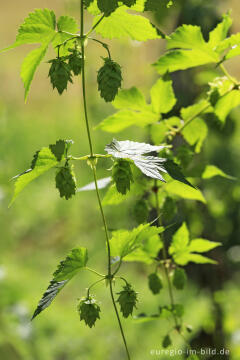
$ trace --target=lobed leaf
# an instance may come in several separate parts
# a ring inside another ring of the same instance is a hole
[[[158,114],[163,113],[167,113],[172,109],[176,102],[176,100],[172,86],[172,82],[169,76],[167,75],[166,75],[161,78],[157,80],[157,81],[151,89],[151,98],[153,111]]]
[[[121,6],[110,15],[102,20],[95,30],[97,34],[99,34],[104,38],[112,39],[115,38],[129,38],[133,40],[144,41],[148,40],[153,39],[161,38],[156,29],[153,27],[148,19],[142,16],[129,14],[126,10],[129,9],[125,6]],[[94,20],[93,25],[100,19],[98,15]],[[134,7],[131,8],[134,9]]]
[[[215,113],[221,122],[224,123],[226,118],[231,111],[231,110],[240,105],[240,91],[238,90],[232,90],[231,92],[220,98],[217,102],[215,106]]]
[[[143,95],[140,91],[140,90],[135,87],[130,87],[132,88],[121,90],[115,98],[115,99],[112,103],[112,104],[115,108],[120,109],[128,108],[132,110],[144,110],[147,106],[145,99]]]
[[[50,149],[51,148],[44,147],[37,153],[37,157],[35,161],[35,165],[33,169],[29,169],[29,171],[24,173],[18,177],[15,183],[14,188],[14,193],[13,197],[9,206],[11,206],[14,201],[21,191],[32,181],[50,169],[54,167],[58,164],[58,161]]]
[[[38,315],[46,308],[50,305],[55,298],[62,289],[79,271],[81,269],[85,267],[88,259],[87,249],[82,247],[77,247],[73,249],[63,261],[61,261],[53,275],[53,278],[50,283],[46,291],[43,296],[39,302],[37,307],[33,315],[32,320]]]

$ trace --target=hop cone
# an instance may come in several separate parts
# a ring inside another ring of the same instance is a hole
[[[73,196],[71,195],[75,195],[76,191],[76,181],[74,173],[72,169],[73,168],[68,165],[64,167],[63,167],[57,172],[55,180],[56,180],[56,187],[59,191],[60,195],[60,197],[65,197],[66,201],[67,200]]]
[[[69,54],[69,59],[68,63],[70,68],[74,74],[76,76],[80,74],[81,73],[82,65],[82,55],[78,50],[74,50],[70,56]]]
[[[133,177],[130,165],[128,161],[124,160],[120,160],[115,162],[112,171],[112,176],[114,181],[116,185],[117,191],[121,193],[122,194],[126,194],[127,191],[130,190],[130,183],[133,182]]]
[[[143,199],[139,199],[135,204],[134,209],[133,208],[134,214],[135,219],[139,225],[140,224],[147,222],[149,213],[147,201]]]
[[[119,297],[117,301],[120,305],[120,309],[124,317],[127,318],[130,314],[131,316],[134,308],[135,307],[136,309],[137,298],[137,294],[132,288],[130,284],[128,284],[122,288],[124,289],[119,293],[118,292]]]
[[[83,320],[85,321],[86,325],[87,325],[91,328],[95,323],[97,319],[100,319],[99,312],[100,314],[100,308],[96,302],[96,300],[91,297],[87,298],[82,298],[78,306],[78,310],[80,317],[80,321]]]
[[[60,95],[64,92],[63,91],[67,89],[67,85],[69,81],[70,82],[72,83],[71,70],[70,65],[65,62],[65,58],[59,58],[51,60],[48,62],[52,64],[51,65],[49,72],[49,76],[52,84],[54,90],[56,87]]]
[[[149,288],[152,292],[154,294],[158,294],[162,288],[163,286],[161,279],[156,273],[153,273],[148,276],[148,282]]]
[[[109,102],[113,101],[118,92],[118,90],[121,86],[121,84],[122,78],[120,65],[108,58],[104,58],[104,65],[99,69],[97,77],[98,87],[98,89],[100,92],[101,97],[107,102]]]

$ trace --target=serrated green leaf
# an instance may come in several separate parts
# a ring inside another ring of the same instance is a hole
[[[172,255],[175,262],[176,263],[183,266],[190,262],[199,263],[210,263],[215,264],[215,261],[206,257],[195,253],[201,252],[206,252],[222,244],[216,242],[212,242],[204,239],[196,239],[189,242],[189,235],[188,230],[185,223],[184,223],[173,236],[171,244],[169,248],[169,254]]]
[[[215,242],[204,239],[199,238],[197,239],[191,240],[190,244],[189,245],[189,251],[192,252],[202,253],[203,252],[207,252],[219,246],[221,246],[221,243],[219,242]]]
[[[135,87],[130,87],[132,88],[120,90],[118,94],[112,103],[113,106],[118,109],[122,109],[127,108],[133,110],[143,110],[145,109],[147,105],[144,97],[142,93]]]
[[[134,251],[125,257],[124,256],[124,261],[131,262],[142,262],[149,265],[153,263],[154,261],[158,256],[159,252],[162,248],[163,247],[163,243],[159,236],[160,235],[154,235],[145,239],[141,245]],[[161,232],[163,232],[165,228],[161,227]]]
[[[112,115],[111,115],[102,121],[97,127],[107,132],[116,133],[122,131],[131,126],[135,126],[144,127],[148,125],[157,121],[158,119],[158,115],[151,112],[137,112],[133,110],[120,110],[120,111]]]
[[[173,179],[183,183],[195,189],[195,187],[186,179],[181,170],[181,169],[178,164],[177,164],[173,161],[169,159],[164,163],[164,166],[167,171],[167,172]]]
[[[79,272],[79,270],[85,267],[88,259],[87,249],[82,247],[77,247],[73,249],[63,261],[61,261],[53,275],[53,278],[50,283],[46,291],[43,296],[39,302],[37,307],[33,315],[32,320],[38,315],[46,308],[50,305],[55,298],[62,289],[72,278],[74,276]]]
[[[223,19],[209,34],[209,39],[208,43],[211,48],[215,48],[217,46],[225,39],[230,28],[232,24],[232,20],[229,13],[223,15]]]
[[[231,92],[220,98],[217,102],[215,106],[215,113],[221,122],[224,123],[226,118],[231,111],[231,110],[240,105],[240,91],[238,90],[232,90]]]
[[[164,74],[167,72],[172,72],[180,70],[184,70],[186,69],[203,65],[210,63],[218,63],[219,59],[209,54],[197,49],[192,50],[172,50],[168,52],[164,55],[159,58],[159,59],[154,65],[159,74]]]
[[[208,179],[217,176],[221,176],[228,179],[233,180],[235,180],[235,178],[227,174],[221,170],[221,169],[214,165],[207,165],[204,170],[202,174],[202,178],[204,179]]]
[[[54,167],[58,164],[58,162],[56,158],[49,148],[45,147],[38,152],[38,153],[34,168],[20,176],[17,179],[14,186],[14,193],[13,197],[9,206],[11,206],[14,201],[21,191],[32,181],[50,169]]]
[[[189,232],[186,223],[184,222],[179,229],[175,232],[173,236],[171,245],[169,249],[169,254],[171,255],[176,252],[180,251],[183,249],[187,248],[187,247],[189,243]]]
[[[158,114],[163,113],[167,113],[172,109],[176,102],[176,100],[173,89],[172,85],[172,81],[168,75],[166,75],[161,78],[157,80],[157,81],[151,89],[151,99],[153,111]]]
[[[186,141],[191,145],[195,145],[195,152],[198,153],[200,152],[204,141],[207,136],[208,132],[208,128],[204,121],[200,118],[196,118],[191,122],[182,130],[182,134]]]
[[[203,37],[200,27],[195,25],[188,25],[184,24],[176,29],[171,35],[166,38],[167,40],[167,49],[177,49],[175,48],[184,49],[197,49],[208,52],[209,51],[211,55],[212,53],[211,48],[208,46]]]
[[[193,105],[187,107],[180,110],[181,114],[183,120],[187,121],[191,118],[194,118],[208,111],[209,111],[210,103],[206,100],[201,100],[201,101]]]
[[[43,59],[47,51],[49,44],[47,43],[36,49],[30,52],[25,58],[22,64],[21,69],[21,77],[24,84],[25,92],[25,102],[27,99],[27,97],[29,93],[30,87],[32,81],[37,68]]]
[[[160,38],[155,28],[153,27],[148,19],[142,16],[129,14],[126,10],[129,9],[125,6],[122,6],[116,10],[108,17],[103,19],[97,27],[95,31],[99,34],[104,38],[112,39],[115,38],[130,38],[133,40],[143,41]],[[99,20],[99,16],[94,19],[93,25]]]
[[[52,43],[53,47],[56,48],[56,47],[72,37],[71,33],[72,34],[76,34],[78,31],[78,25],[76,21],[73,17],[67,16],[60,16],[57,22],[57,27],[58,31],[55,36]],[[64,56],[68,54],[69,54],[68,49],[72,43],[72,40],[65,45],[60,47],[60,56]],[[63,33],[67,32],[71,34]]]
[[[131,253],[141,246],[142,243],[148,238],[160,233],[164,229],[153,226],[149,224],[142,224],[135,228],[131,231],[125,230],[118,230],[113,232],[110,240],[111,254],[113,257],[118,256],[123,259],[124,258]]]
[[[165,191],[170,195],[176,195],[185,199],[202,201],[200,202],[206,203],[206,201],[203,195],[200,190],[187,186],[187,185],[177,181],[173,180],[166,183],[164,186]]]

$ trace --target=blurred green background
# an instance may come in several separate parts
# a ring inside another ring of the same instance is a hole
[[[8,179],[29,167],[32,157],[36,150],[61,138],[73,139],[75,143],[73,150],[74,155],[84,155],[88,153],[82,106],[80,100],[80,86],[76,82],[60,97],[52,90],[47,78],[48,66],[45,62],[36,74],[27,104],[24,104],[24,93],[19,74],[21,62],[31,46],[24,46],[0,56],[0,227],[0,360],[55,360],[124,359],[125,355],[108,292],[104,286],[96,287],[95,293],[102,306],[101,319],[93,329],[86,328],[79,318],[76,309],[77,299],[84,296],[86,287],[95,280],[95,275],[82,272],[56,300],[51,307],[31,324],[30,318],[58,263],[75,244],[88,247],[90,260],[89,265],[105,273],[106,263],[104,237],[94,192],[82,192],[69,201],[60,199],[55,188],[53,174],[46,175],[32,183],[19,197],[13,206],[7,209],[14,186]],[[211,240],[223,242],[223,246],[213,253],[220,264],[216,266],[188,266],[187,270],[189,278],[188,286],[184,293],[176,293],[176,301],[185,304],[185,323],[193,325],[193,332],[188,335],[193,347],[230,348],[232,360],[240,360],[240,290],[239,286],[240,262],[240,185],[238,181],[215,178],[201,184],[208,206],[192,201],[179,202],[179,214],[175,221],[186,220],[193,236],[203,236]],[[152,20],[168,33],[183,23],[201,25],[205,35],[216,25],[222,13],[232,8],[233,25],[232,32],[240,31],[239,17],[240,5],[238,0],[211,1],[197,0],[175,0],[173,6],[167,9],[163,0],[163,9]],[[151,41],[144,43],[129,41],[111,41],[113,58],[122,65],[124,78],[123,87],[137,86],[147,95],[157,76],[150,64],[157,60],[164,48],[164,41]],[[240,138],[239,109],[231,113],[223,129],[219,128],[213,121],[203,151],[198,160],[216,165],[227,173],[239,178],[240,172],[239,149]],[[48,7],[54,10],[57,16],[64,14],[79,16],[78,1],[74,0],[26,0],[20,1],[13,0],[0,3],[0,49],[14,42],[18,27],[29,12],[36,8]],[[169,326],[168,322],[163,320],[140,324],[123,320],[124,326],[133,358],[143,360],[158,358],[166,359],[170,356],[150,356],[150,349],[160,349],[162,338]],[[113,107],[101,101],[96,88],[96,73],[101,63],[100,56],[105,56],[104,50],[94,44],[88,44],[87,85],[91,124],[95,126],[107,115],[113,112]],[[125,264],[121,270],[140,294],[138,312],[155,312],[158,306],[168,303],[168,294],[163,291],[160,296],[153,296],[147,288],[147,276],[152,269],[140,264]],[[206,86],[210,69],[205,67],[204,75],[199,69],[174,75],[176,91],[179,96],[179,105],[188,105]],[[106,207],[106,215],[111,228],[131,228],[136,226],[131,210],[131,202],[117,207]],[[113,135],[94,130],[93,134],[95,151],[101,153],[105,144],[111,141]],[[90,167],[81,163],[77,169],[78,187],[92,181]],[[147,140],[146,131],[133,128],[120,134],[117,139]],[[240,79],[239,58],[235,58],[226,64],[231,74]],[[172,348],[180,348],[184,345],[178,337],[173,336],[174,344]],[[100,163],[98,177],[109,176]],[[90,28],[92,19],[89,14],[86,27]],[[220,359],[213,356],[206,356],[201,359]],[[52,58],[48,53],[46,60]],[[184,359],[175,355],[176,359]]]

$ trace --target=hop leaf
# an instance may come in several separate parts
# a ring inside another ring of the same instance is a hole
[[[126,194],[129,189],[130,191],[130,183],[133,182],[133,177],[130,165],[128,161],[123,160],[119,160],[114,163],[114,165],[112,171],[112,176],[117,188],[118,192],[122,194]]]
[[[160,278],[156,273],[153,273],[148,276],[148,284],[150,289],[154,295],[159,293],[163,286],[162,282]]]
[[[82,65],[82,55],[78,50],[74,50],[70,56],[69,54],[69,59],[68,64],[71,70],[74,74],[76,76],[80,74],[81,73]]]
[[[138,224],[141,224],[147,222],[148,219],[148,215],[149,211],[148,210],[148,206],[146,200],[142,199],[140,199],[135,203],[134,210],[134,216]]]
[[[75,195],[76,191],[76,181],[75,176],[73,170],[73,166],[70,167],[68,164],[64,167],[60,168],[61,169],[57,172],[55,180],[56,180],[56,187],[59,191],[60,195],[60,197],[65,197],[66,201],[67,200],[73,196],[71,195]]]
[[[69,81],[70,82],[72,83],[71,70],[70,65],[65,62],[65,58],[64,57],[51,60],[48,62],[52,64],[51,65],[49,72],[50,81],[51,81],[54,90],[56,87],[60,95],[64,92],[63,91],[67,89],[67,85]]]
[[[121,311],[123,315],[123,317],[127,318],[130,314],[131,316],[134,308],[135,307],[136,309],[137,297],[137,293],[133,290],[131,285],[129,284],[128,284],[122,288],[124,289],[119,293],[118,292],[119,297],[117,301],[118,303],[119,301]]]
[[[174,285],[176,289],[181,290],[184,288],[187,280],[187,278],[185,270],[181,268],[176,268],[174,272],[173,279],[173,285]]]
[[[100,92],[101,97],[107,102],[109,102],[113,101],[118,92],[118,90],[121,86],[121,84],[122,78],[120,65],[108,58],[104,58],[104,65],[99,69],[97,77],[98,85],[98,89]]]
[[[91,329],[93,325],[95,325],[96,320],[101,318],[100,317],[99,314],[101,310],[95,299],[93,297],[89,296],[88,298],[82,298],[79,303],[78,306],[78,310],[80,317],[80,321],[83,320],[85,321],[86,325],[88,325]]]

